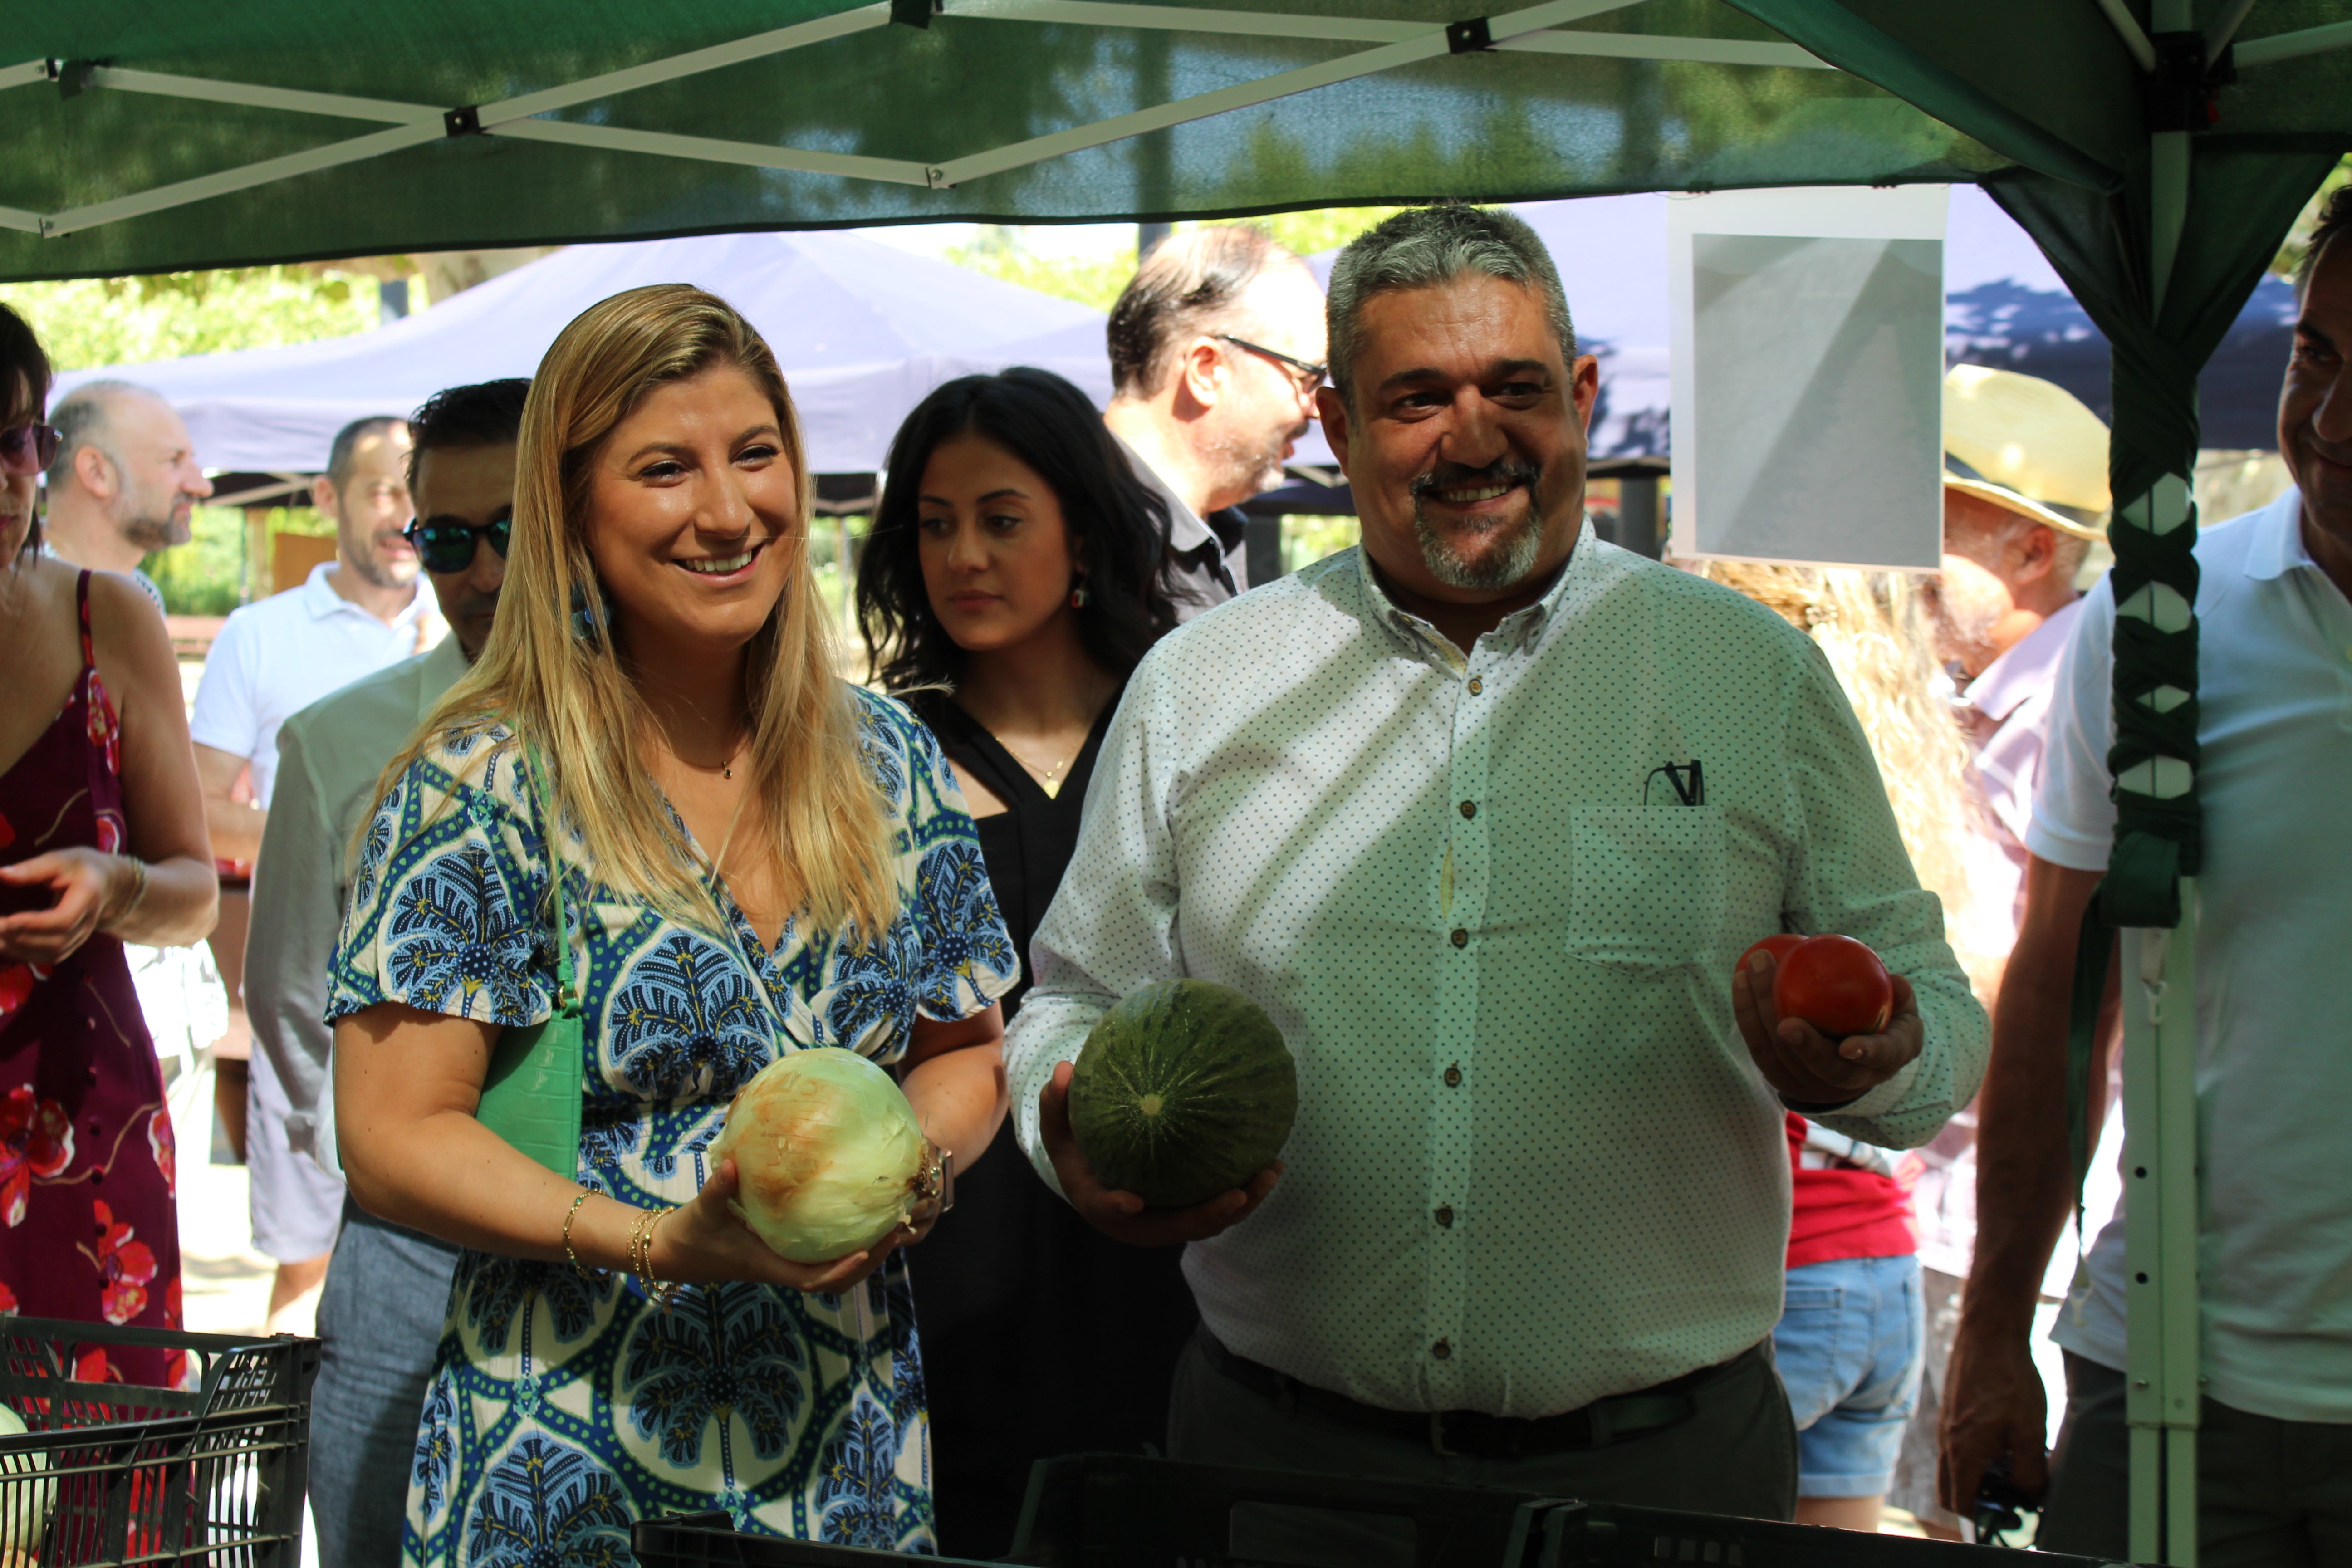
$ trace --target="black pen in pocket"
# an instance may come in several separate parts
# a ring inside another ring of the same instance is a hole
[[[1686,763],[1677,764],[1670,762],[1652,770],[1643,781],[1643,805],[1647,806],[1652,784],[1659,774],[1664,773],[1682,805],[1694,807],[1705,805],[1705,786],[1702,763],[1696,758]]]

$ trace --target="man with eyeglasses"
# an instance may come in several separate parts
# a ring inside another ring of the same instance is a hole
[[[314,568],[304,582],[232,613],[210,647],[192,709],[191,731],[214,853],[224,873],[221,918],[211,941],[232,1005],[232,1038],[245,1042],[244,956],[250,904],[242,879],[250,877],[277,783],[278,728],[295,712],[353,680],[432,647],[446,630],[417,578],[415,552],[400,532],[411,514],[405,468],[410,444],[406,421],[383,415],[352,421],[335,436],[311,496],[314,506],[336,525],[337,559]],[[264,1065],[239,1090],[230,1071],[250,1064],[223,1062],[221,1089],[231,1116],[241,1103],[255,1247],[278,1262],[265,1323],[271,1331],[301,1325],[326,1267],[341,1192],[284,1148],[282,1099]]]
[[[1187,618],[1249,587],[1241,502],[1283,483],[1283,465],[1316,415],[1316,395],[1326,372],[1322,292],[1304,263],[1254,226],[1213,226],[1172,235],[1150,249],[1112,310],[1108,331],[1115,392],[1104,422],[1124,446],[1139,476],[1168,501],[1180,618]]]
[[[256,1100],[265,1081],[273,1094],[270,1149],[298,1171],[305,1187],[331,1196],[319,1249],[333,1245],[317,1315],[324,1354],[312,1398],[310,1480],[320,1558],[327,1568],[397,1563],[408,1466],[456,1260],[454,1247],[368,1215],[346,1200],[333,1146],[325,984],[348,883],[349,849],[373,804],[380,773],[487,643],[501,588],[513,503],[517,439],[529,382],[512,379],[446,389],[427,401],[404,428],[413,437],[403,482],[416,512],[404,530],[452,635],[428,651],[368,675],[293,714],[277,734],[277,787],[259,858],[245,975],[255,1038]],[[264,1120],[254,1119],[256,1185],[261,1178]]]

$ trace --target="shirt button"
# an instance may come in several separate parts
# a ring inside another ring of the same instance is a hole
[[[1465,819],[1475,818],[1476,812],[1476,805],[1473,801],[1465,800],[1459,804],[1460,814]]]
[[[1431,1348],[1431,1354],[1436,1359],[1443,1360],[1449,1359],[1451,1352],[1450,1341],[1442,1338],[1434,1342]]]
[[[1458,1087],[1463,1079],[1463,1074],[1457,1064],[1452,1064],[1444,1073],[1443,1079],[1447,1087]]]
[[[1451,932],[1451,942],[1458,949],[1466,947],[1469,938],[1466,929],[1457,928]]]
[[[1443,1227],[1451,1227],[1454,1222],[1454,1212],[1450,1205],[1442,1205],[1434,1211],[1434,1217],[1437,1224]]]
[[[1483,689],[1483,683],[1480,678],[1473,677],[1467,684],[1467,690],[1474,696],[1481,693]]]

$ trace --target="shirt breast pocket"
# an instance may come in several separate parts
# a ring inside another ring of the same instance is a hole
[[[1711,953],[1723,925],[1727,887],[1726,831],[1720,807],[1651,806],[1647,807],[1580,806],[1571,808],[1568,954],[1573,958],[1611,964],[1675,965],[1701,963]]]

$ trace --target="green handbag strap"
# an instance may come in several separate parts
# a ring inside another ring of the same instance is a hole
[[[562,861],[556,848],[557,825],[551,815],[536,748],[526,752],[530,792],[542,818],[552,901],[552,930],[556,945],[557,992],[550,1016],[538,1024],[505,1028],[488,1063],[476,1113],[478,1121],[536,1163],[569,1180],[577,1179],[584,1066],[584,1029],[569,941]]]
[[[537,748],[529,746],[525,754],[534,802],[541,813],[549,867],[558,985],[555,1002],[558,1010],[567,1017],[577,1018],[580,1014],[580,1001],[574,983],[574,970],[569,944],[562,863],[556,847],[558,829],[545,785]]]

